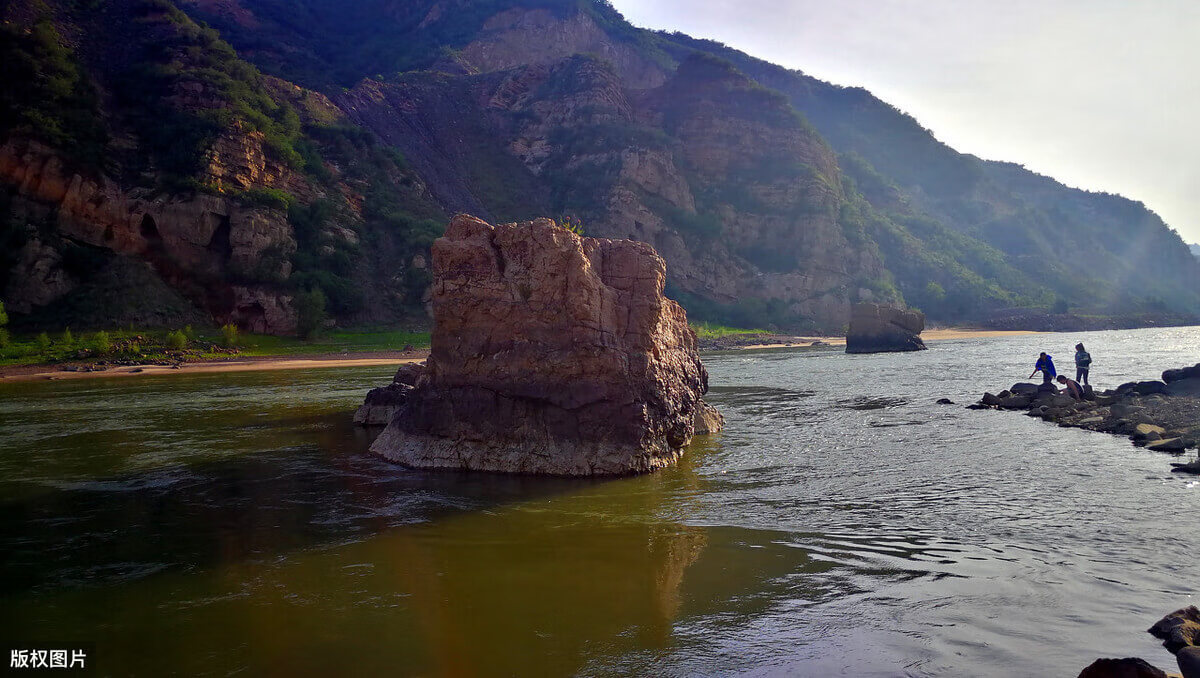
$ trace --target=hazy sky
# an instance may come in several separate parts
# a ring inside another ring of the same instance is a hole
[[[1144,202],[1190,242],[1200,242],[1200,14],[1200,1],[1182,0],[612,0],[633,24],[715,39],[759,57],[838,84],[862,86],[911,115],[951,147],[985,158],[1012,161],[1073,186],[1116,193]]]

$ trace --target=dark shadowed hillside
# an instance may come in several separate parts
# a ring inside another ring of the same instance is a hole
[[[939,321],[979,321],[1018,309],[1193,317],[1200,309],[1200,265],[1180,238],[1139,202],[1076,190],[1020,168],[956,153],[902,113],[860,89],[836,87],[705,40],[632,28],[606,3],[587,0],[129,0],[97,3],[16,1],[4,9],[1,43],[7,87],[0,102],[0,174],[5,243],[0,288],[18,323],[67,324],[98,303],[115,322],[176,322],[202,315],[264,331],[289,332],[296,324],[296,296],[320,289],[339,322],[386,322],[422,312],[428,246],[449,214],[464,211],[498,221],[545,215],[579,218],[589,235],[638,239],[652,243],[668,261],[669,290],[696,317],[736,324],[838,330],[854,300],[906,301]],[[142,264],[148,296],[103,292],[131,263]],[[168,312],[148,313],[146,299],[169,299]]]

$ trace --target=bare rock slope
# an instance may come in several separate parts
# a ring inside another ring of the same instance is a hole
[[[665,262],[644,242],[583,238],[545,219],[496,226],[459,214],[433,246],[433,310],[435,326],[426,372],[371,448],[376,453],[407,466],[580,476],[649,472],[675,462],[694,433],[696,419],[708,382],[682,307],[664,296]]]

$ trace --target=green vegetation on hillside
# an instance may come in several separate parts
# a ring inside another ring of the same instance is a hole
[[[16,132],[30,135],[50,145],[66,149],[75,160],[95,167],[102,164],[107,135],[99,119],[97,94],[93,85],[81,68],[73,51],[64,45],[60,34],[48,18],[41,18],[26,32],[17,24],[0,24],[0,124],[0,139]]]
[[[262,134],[264,149],[278,160],[297,168],[305,167],[305,159],[297,148],[300,138],[300,117],[292,105],[271,98],[257,69],[241,59],[215,29],[197,24],[168,0],[135,0],[134,19],[139,42],[133,66],[120,78],[117,89],[144,144],[144,150],[172,188],[191,185],[213,142],[236,124]]]

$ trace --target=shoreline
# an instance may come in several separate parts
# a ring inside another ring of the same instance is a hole
[[[343,354],[319,354],[292,356],[256,356],[166,365],[128,365],[93,371],[73,371],[70,364],[58,366],[44,364],[0,367],[0,384],[36,381],[49,381],[96,378],[201,374],[345,367],[394,365],[424,361],[429,355],[428,348],[406,351],[358,352]],[[728,344],[712,346],[713,340],[699,342],[701,352],[807,347],[816,341],[828,346],[845,346],[845,337],[767,335],[730,335]],[[1015,330],[982,330],[958,328],[941,328],[924,331],[921,338],[931,341],[955,339],[982,338],[1035,334],[1040,332]],[[746,336],[747,343],[737,343],[737,336]]]
[[[47,365],[37,365],[6,367],[0,368],[0,384],[36,381],[48,381],[95,378],[229,373],[240,372],[393,365],[421,362],[429,356],[429,350],[412,351],[360,352],[348,354],[317,354],[306,356],[260,356],[167,365],[129,365],[94,371],[72,371],[66,368],[52,369]]]

